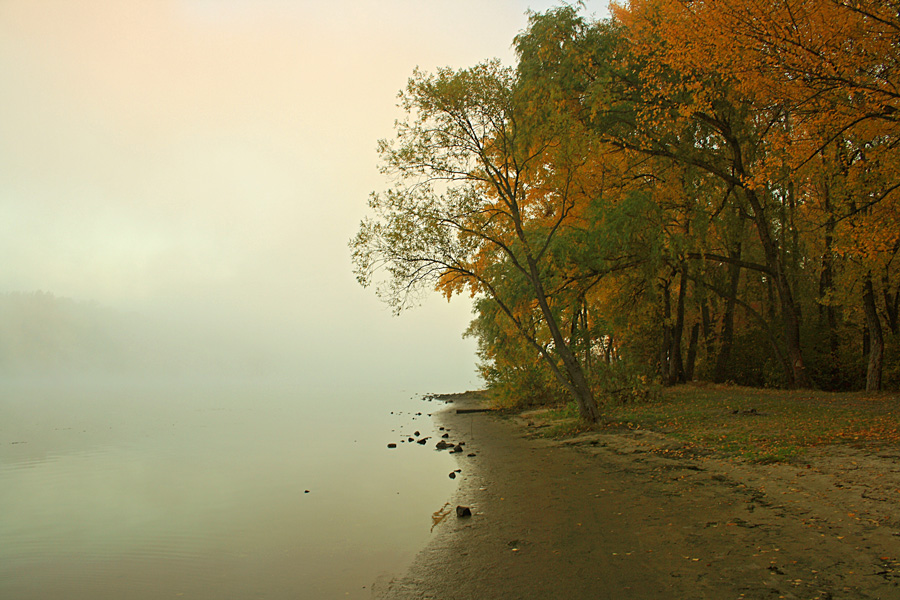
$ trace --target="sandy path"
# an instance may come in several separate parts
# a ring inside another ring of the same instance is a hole
[[[470,400],[458,399],[435,418],[456,441],[465,441],[465,452],[458,455],[460,485],[452,504],[472,506],[472,518],[448,517],[435,528],[435,536],[405,575],[376,582],[373,596],[384,599],[486,600],[499,599],[710,598],[899,599],[900,593],[900,452],[882,452],[880,456],[823,454],[800,466],[739,464],[714,458],[677,456],[677,446],[654,434],[593,434],[564,442],[548,441],[529,434],[525,421],[486,414],[456,414],[455,408],[473,407]]]

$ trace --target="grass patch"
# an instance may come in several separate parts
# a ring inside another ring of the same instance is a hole
[[[607,405],[602,408],[605,421],[603,428],[646,429],[666,434],[684,442],[686,446],[744,458],[757,462],[783,462],[800,456],[808,448],[825,444],[846,443],[876,447],[900,444],[900,394],[828,393],[807,390],[791,391],[748,388],[734,386],[690,384],[665,389],[658,399],[621,405]]]
[[[572,437],[594,428],[581,420],[577,409],[574,404],[571,404],[523,412],[521,415],[539,423],[537,433],[542,437],[554,439],[560,439]]]

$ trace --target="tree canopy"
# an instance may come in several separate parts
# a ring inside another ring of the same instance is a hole
[[[879,389],[900,384],[897,347],[900,280],[897,255],[900,250],[900,5],[896,1],[792,0],[764,3],[748,0],[635,0],[614,8],[610,19],[591,21],[569,5],[530,15],[529,27],[514,39],[519,63],[512,69],[490,61],[467,69],[414,73],[400,99],[408,118],[397,124],[397,139],[379,143],[384,172],[395,185],[370,197],[371,214],[350,244],[360,283],[376,283],[379,293],[398,311],[422,292],[469,293],[477,299],[470,334],[478,339],[484,377],[497,394],[544,401],[568,394],[587,421],[599,419],[599,404],[654,378],[666,385],[699,378],[761,386]]]

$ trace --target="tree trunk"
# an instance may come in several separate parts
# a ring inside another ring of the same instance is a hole
[[[565,372],[565,376],[561,378],[561,383],[569,390],[576,402],[581,417],[585,422],[594,423],[599,422],[600,416],[599,408],[581,365],[568,342],[563,335],[558,323],[551,309],[539,275],[539,271],[536,263],[532,257],[527,256],[528,268],[532,287],[537,301],[554,343],[556,353],[562,362]],[[560,378],[561,372],[557,369],[553,371]]]
[[[614,338],[613,334],[608,334],[604,341],[604,360],[606,364],[611,364],[613,360],[614,346]]]
[[[792,288],[785,271],[785,266],[780,256],[777,245],[772,238],[769,226],[761,203],[754,189],[744,188],[745,194],[753,210],[757,233],[764,251],[767,266],[771,270],[780,303],[782,322],[788,354],[792,370],[789,385],[802,388],[811,386],[804,362],[800,334],[800,317],[799,308],[794,299]]]
[[[863,300],[867,326],[870,339],[866,383],[866,392],[881,391],[884,351],[883,332],[877,310],[871,276],[870,274],[865,279]]]
[[[819,328],[825,332],[827,340],[829,353],[829,370],[832,387],[838,382],[838,351],[839,341],[837,333],[837,317],[836,310],[833,304],[834,276],[833,242],[835,225],[835,218],[833,214],[830,199],[830,187],[826,179],[824,190],[824,209],[828,216],[825,226],[825,249],[822,256],[822,269],[819,287]]]
[[[589,325],[587,304],[582,297],[582,309],[580,313],[581,320],[582,342],[584,346],[584,367],[589,374],[593,367],[593,341]]]
[[[672,338],[671,317],[671,306],[670,283],[667,279],[662,284],[663,299],[662,342],[660,347],[659,372],[661,379],[664,384],[669,385],[670,378]]]
[[[741,184],[744,195],[752,211],[752,217],[756,227],[757,236],[761,244],[768,267],[775,284],[780,302],[782,324],[791,370],[790,386],[809,387],[810,383],[803,358],[800,334],[800,318],[799,307],[794,300],[792,287],[786,271],[785,264],[776,242],[773,238],[771,225],[762,202],[753,187]],[[721,131],[725,135],[731,149],[733,172],[740,180],[746,180],[749,174],[746,172],[741,144],[727,125]]]
[[[885,310],[889,328],[894,335],[900,334],[900,324],[898,324],[898,313],[900,313],[900,293],[891,294],[889,290],[889,281],[887,275],[882,276],[883,293],[885,304]]]
[[[676,311],[675,321],[672,330],[669,355],[670,365],[668,376],[669,385],[673,385],[684,381],[684,371],[681,350],[684,326],[685,301],[687,285],[687,266],[683,263],[680,274],[680,281]]]
[[[733,347],[734,321],[741,270],[741,266],[731,263],[729,267],[730,282],[726,301],[720,338],[721,342],[717,357],[713,380],[717,383],[724,383],[727,378],[731,352]],[[741,256],[741,246],[739,243],[735,249],[729,251],[729,255],[738,260]]]
[[[700,293],[701,313],[702,330],[705,344],[706,354],[707,360],[710,361],[715,354],[715,335],[712,326],[712,319],[710,314],[709,303],[705,286],[701,285],[694,288]]]
[[[694,371],[701,324],[699,322],[694,324],[691,330],[691,335],[688,349],[686,366],[685,369],[685,380],[689,382],[694,380]]]

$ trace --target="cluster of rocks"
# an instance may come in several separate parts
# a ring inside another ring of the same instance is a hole
[[[436,443],[435,448],[438,450],[444,450],[449,449],[451,453],[460,453],[464,452],[465,442],[460,441],[456,443],[449,441],[449,434],[444,427],[440,427],[439,431],[446,431],[441,436],[441,440]],[[473,457],[477,455],[474,453],[470,453],[466,456]]]
[[[459,453],[463,452],[464,441],[454,445],[452,442],[448,442],[442,439],[443,440],[438,441],[435,447],[437,450],[441,450],[450,449],[450,453]]]
[[[445,450],[449,449],[450,453],[461,453],[465,451],[464,447],[466,443],[461,441],[457,442],[450,441],[449,430],[445,430],[444,426],[438,429],[445,432],[441,435],[441,439],[435,444],[435,450]],[[407,436],[406,439],[401,439],[399,443],[416,443],[420,445],[426,445],[431,438],[430,436],[426,436],[422,437],[420,431],[415,431],[412,436]],[[398,447],[398,443],[388,443],[387,447],[392,449]],[[476,456],[475,452],[466,455],[472,457]]]
[[[412,443],[414,442],[424,446],[430,438],[429,436],[424,437],[420,437],[421,435],[420,431],[415,431],[413,435],[409,436],[405,439],[401,439],[399,443],[403,443],[407,442]],[[387,448],[397,448],[397,443],[391,443],[387,444]]]
[[[440,425],[438,429],[440,436],[433,446],[436,451],[447,451],[452,454],[463,454],[466,450],[466,443],[462,441],[455,441],[451,440],[450,430]],[[387,444],[388,449],[397,449],[401,443],[414,443],[424,446],[432,440],[432,436],[423,436],[420,431],[415,431],[411,434],[400,432],[401,439],[397,442],[392,442]],[[472,508],[465,506],[457,506],[456,513],[458,518],[472,517]],[[444,397],[433,394],[422,399],[428,401],[437,400],[449,403],[454,401],[452,397]],[[423,416],[432,417],[430,413],[426,415],[420,412],[408,413],[414,421]],[[448,474],[449,479],[456,479],[458,474],[462,473],[462,469],[456,469]],[[466,453],[466,457],[476,457],[474,452]],[[392,415],[403,415],[404,413],[396,413],[392,411]],[[441,510],[441,516],[446,515]],[[451,511],[448,507],[447,512]]]

